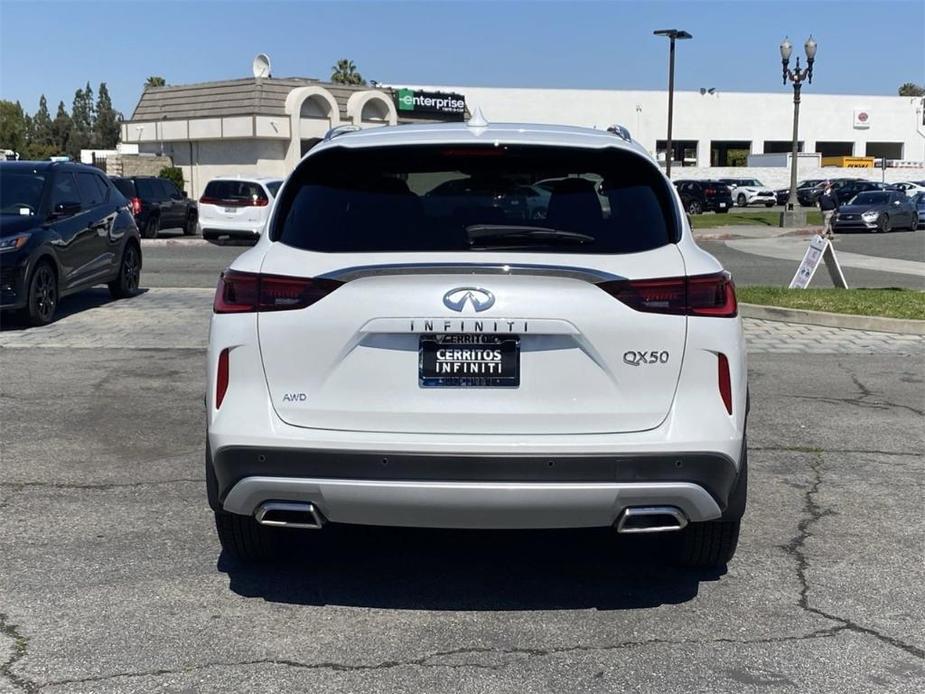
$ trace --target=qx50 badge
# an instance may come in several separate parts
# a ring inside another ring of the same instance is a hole
[[[669,358],[669,352],[665,351],[631,351],[624,352],[623,361],[628,364],[634,366],[657,364],[664,364],[668,362]]]
[[[471,305],[475,312],[481,312],[490,308],[495,302],[495,297],[491,292],[482,288],[474,287],[460,287],[451,290],[446,293],[443,298],[443,303],[452,310],[459,312],[463,311],[467,303]]]

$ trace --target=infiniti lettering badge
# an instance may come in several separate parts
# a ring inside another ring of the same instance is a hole
[[[461,313],[465,309],[467,302],[477,312],[485,311],[491,307],[495,301],[494,295],[489,291],[481,288],[473,287],[461,287],[450,290],[443,296],[443,303],[450,309]]]

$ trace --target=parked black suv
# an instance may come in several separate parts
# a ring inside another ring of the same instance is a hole
[[[673,182],[679,193],[684,209],[690,214],[699,214],[705,211],[712,211],[726,214],[733,205],[730,189],[727,185],[716,180],[678,180]]]
[[[140,176],[120,177],[114,176],[110,179],[129,202],[137,225],[144,238],[156,238],[160,229],[181,228],[186,235],[196,234],[197,220],[197,202],[192,200],[170,180],[151,176]]]
[[[52,322],[60,297],[98,284],[107,283],[114,298],[126,297],[135,293],[138,287],[142,260],[138,229],[125,199],[97,168],[71,163],[17,161],[0,163],[0,309],[18,309],[30,325],[43,325]]]
[[[860,179],[834,179],[829,182],[838,199],[839,205],[845,205],[860,192],[885,189],[884,184]],[[824,191],[827,183],[824,181],[815,187],[797,191],[800,204],[804,206],[816,206],[819,197]]]

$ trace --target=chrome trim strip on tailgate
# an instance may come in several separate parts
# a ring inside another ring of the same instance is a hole
[[[533,264],[440,263],[403,263],[391,264],[356,266],[335,270],[316,276],[320,279],[329,279],[346,282],[367,277],[374,277],[400,275],[421,275],[448,274],[471,275],[520,275],[554,277],[577,279],[592,283],[625,279],[621,276],[598,270],[579,267]]]

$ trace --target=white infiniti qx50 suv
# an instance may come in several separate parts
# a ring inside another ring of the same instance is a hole
[[[334,130],[303,158],[275,198],[266,234],[225,271],[216,292],[208,353],[206,473],[209,498],[223,550],[241,560],[262,559],[292,536],[290,528],[321,529],[327,523],[456,528],[567,528],[611,526],[619,533],[675,532],[680,562],[698,566],[722,565],[733,556],[745,507],[747,386],[744,340],[732,280],[715,259],[695,244],[677,194],[650,156],[624,132],[472,121],[458,124],[388,127],[343,133]],[[526,197],[540,179],[549,192],[542,215],[528,214]]]

